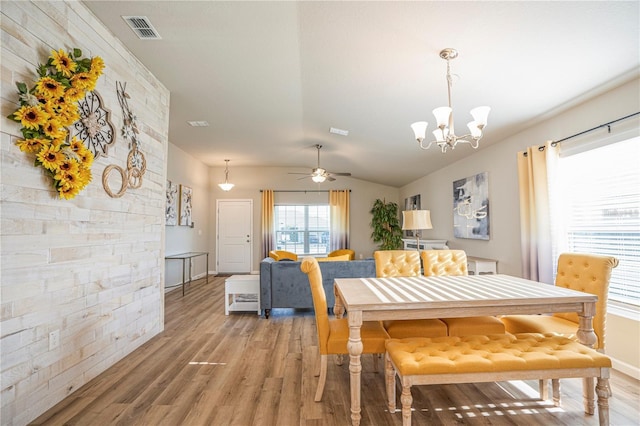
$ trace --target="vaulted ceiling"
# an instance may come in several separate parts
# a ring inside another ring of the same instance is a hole
[[[420,120],[429,121],[429,132],[436,127],[431,110],[447,104],[446,62],[439,57],[440,50],[449,47],[459,50],[459,57],[451,62],[454,83],[452,97],[457,134],[466,129],[472,107],[488,104],[492,108],[480,150],[530,126],[549,114],[636,77],[640,66],[640,2],[632,1],[403,2],[139,1],[85,1],[86,5],[171,92],[169,141],[209,165],[223,168],[225,159],[231,159],[231,166],[267,166],[290,167],[292,171],[304,171],[316,165],[316,144],[322,144],[322,166],[330,170],[351,172],[355,178],[395,186],[403,185],[475,152],[465,144],[443,155],[437,148],[425,152],[418,148],[409,125]],[[141,41],[126,24],[122,16],[147,16],[162,39]],[[348,137],[329,133],[331,127],[348,130]],[[207,121],[210,127],[190,127],[187,121]]]

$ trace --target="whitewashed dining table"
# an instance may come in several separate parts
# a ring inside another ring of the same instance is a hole
[[[538,314],[558,312],[576,312],[579,317],[578,341],[592,348],[597,339],[593,329],[592,321],[595,313],[597,299],[595,295],[506,275],[493,275],[483,275],[428,277],[370,278],[337,278],[334,282],[335,303],[334,312],[338,318],[342,317],[346,308],[350,333],[348,342],[352,425],[357,426],[361,420],[361,356],[363,349],[360,332],[362,321],[372,321],[439,318],[515,314]]]

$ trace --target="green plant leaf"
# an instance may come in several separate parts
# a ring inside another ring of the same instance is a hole
[[[73,55],[76,59],[77,58],[82,56],[82,52],[81,49],[77,48],[74,48],[73,51]]]

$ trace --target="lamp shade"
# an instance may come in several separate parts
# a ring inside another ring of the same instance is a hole
[[[403,211],[403,221],[402,230],[411,230],[432,229],[432,224],[430,218],[430,210],[410,210],[408,211]]]

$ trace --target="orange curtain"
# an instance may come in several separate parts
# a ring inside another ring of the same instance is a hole
[[[329,190],[330,219],[331,235],[330,247],[330,251],[349,248],[350,240],[349,236],[350,230],[349,218],[350,216],[350,190]]]
[[[553,166],[557,157],[557,150],[548,143],[544,146],[533,146],[528,148],[526,152],[517,153],[520,206],[522,273],[524,278],[551,284],[553,283],[553,262],[550,213],[549,175],[553,173]]]
[[[274,197],[274,190],[262,190],[261,215],[261,234],[262,258],[268,257],[270,251],[273,250],[274,244],[274,208],[275,204]]]

